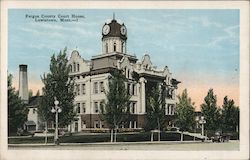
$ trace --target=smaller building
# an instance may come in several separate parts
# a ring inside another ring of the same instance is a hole
[[[29,109],[27,122],[25,122],[24,127],[25,130],[29,131],[33,132],[31,131],[36,131],[40,129],[41,128],[40,125],[41,121],[40,123],[38,113],[38,108],[39,102],[41,98],[41,96],[34,96],[29,99],[29,103],[27,105],[28,111]]]

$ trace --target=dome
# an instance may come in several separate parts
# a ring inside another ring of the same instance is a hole
[[[114,18],[110,23],[106,24],[106,22],[103,27],[102,34],[103,35],[102,39],[110,37],[120,37],[121,39],[126,40],[127,38],[127,33],[126,28],[124,24],[119,24]]]

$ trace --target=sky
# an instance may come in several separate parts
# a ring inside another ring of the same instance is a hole
[[[155,9],[135,9],[131,10],[125,9],[70,9],[52,9],[48,10],[30,9],[9,9],[8,16],[8,72],[14,75],[13,84],[18,90],[18,69],[19,64],[28,64],[28,70],[29,89],[32,89],[34,94],[43,86],[40,76],[49,71],[50,57],[54,54],[67,47],[69,57],[72,50],[77,49],[83,58],[89,60],[95,55],[101,54],[101,33],[102,27],[106,22],[110,22],[114,13],[117,21],[126,25],[128,34],[127,47],[128,54],[136,55],[140,61],[144,54],[149,54],[152,62],[159,70],[167,66],[175,79],[181,81],[178,88],[178,95],[186,88],[193,102],[195,102],[196,110],[199,110],[209,89],[213,88],[218,100],[218,105],[222,105],[223,99],[226,95],[235,102],[239,106],[239,10],[235,9]],[[37,22],[28,16],[33,15],[70,15],[72,14],[81,15],[84,17],[78,19],[78,22]]]

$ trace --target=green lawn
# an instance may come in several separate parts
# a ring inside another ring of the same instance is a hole
[[[19,138],[8,138],[8,143],[11,144],[23,144],[38,143],[45,143],[45,137],[27,137],[23,138],[25,137],[21,137]],[[53,143],[54,139],[54,137],[48,137],[48,143]]]
[[[59,138],[60,143],[86,143],[105,142],[109,142],[110,140],[110,134],[106,133],[102,133],[104,134],[88,135],[74,135],[74,134],[70,136],[69,135],[61,137]],[[150,141],[151,139],[151,133],[149,132],[142,132],[138,133],[118,133],[117,136],[117,141],[120,142],[135,142]],[[10,144],[18,144],[37,143],[44,143],[46,138],[42,137],[27,137],[25,138],[21,137],[19,138],[8,138],[9,145]],[[180,141],[180,134],[176,132],[162,132],[161,135],[161,141]],[[185,135],[184,136],[184,141],[187,140],[193,140],[193,137]],[[53,137],[49,137],[48,139],[48,143],[53,143]],[[156,141],[158,137],[157,133],[155,133],[154,136],[154,140]]]

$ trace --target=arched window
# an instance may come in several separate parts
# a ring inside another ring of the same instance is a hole
[[[76,69],[76,63],[74,61],[73,66],[73,70],[75,73]]]
[[[72,72],[72,65],[69,65],[69,71]]]
[[[128,68],[127,73],[127,77],[129,80],[130,76],[130,70]]]
[[[108,53],[108,43],[105,44],[106,53]]]
[[[127,72],[127,68],[125,66],[124,70],[124,74],[126,77]]]
[[[78,62],[77,66],[77,70],[79,73],[80,69],[80,66]]]
[[[116,52],[116,43],[114,41],[114,52]]]
[[[125,42],[122,42],[122,53],[125,53]]]

